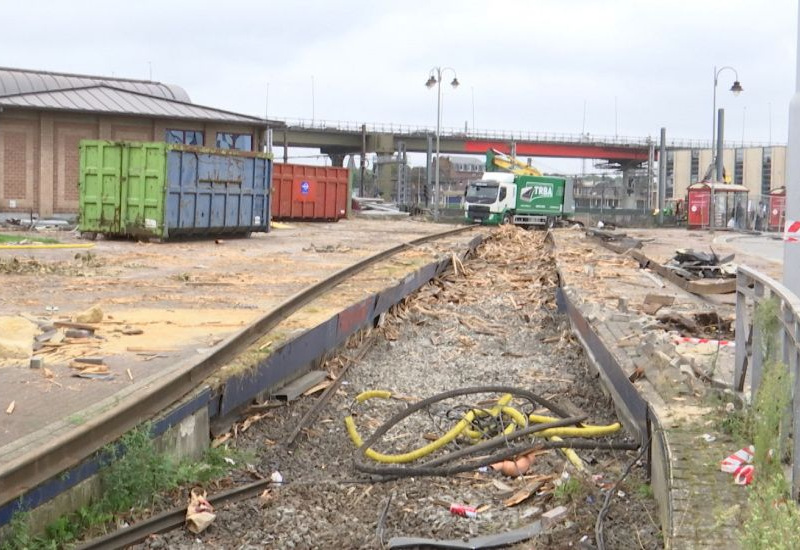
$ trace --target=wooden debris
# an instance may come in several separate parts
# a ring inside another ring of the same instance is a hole
[[[535,494],[542,487],[543,483],[541,482],[534,482],[528,484],[508,498],[504,500],[505,507],[513,507],[527,500]]]
[[[642,378],[645,374],[645,373],[644,369],[640,367],[636,367],[632,374],[629,377],[629,381],[633,383]]]
[[[16,403],[15,401],[11,401],[11,402],[7,408],[6,410],[6,414],[10,415],[11,414],[14,412]]]
[[[55,321],[52,325],[58,328],[67,328],[72,329],[87,330],[93,332],[99,328],[96,324],[92,324],[76,322],[59,321]]]
[[[332,384],[334,380],[324,380],[315,385],[303,392],[303,396],[309,396],[324,390]]]

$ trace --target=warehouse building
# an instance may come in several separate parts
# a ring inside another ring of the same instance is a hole
[[[83,139],[158,141],[253,151],[260,149],[265,138],[266,121],[259,118],[194,104],[182,87],[157,82],[4,68],[0,68],[0,212],[27,214],[31,212],[43,217],[55,214],[75,214],[78,210],[78,178],[79,142]]]
[[[750,200],[760,200],[771,192],[785,185],[786,146],[726,148],[723,153],[723,161],[725,181],[748,187]],[[666,197],[678,199],[686,197],[688,187],[693,184],[702,181],[712,161],[712,149],[695,149],[668,150],[666,157]]]

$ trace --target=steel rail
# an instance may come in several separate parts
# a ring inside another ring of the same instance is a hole
[[[143,389],[128,396],[112,408],[86,421],[80,428],[56,437],[32,451],[6,464],[0,472],[0,505],[5,504],[78,463],[107,444],[113,442],[142,421],[158,414],[195,388],[218,368],[222,366],[291,314],[345,280],[369,266],[410,248],[435,240],[472,230],[476,226],[466,226],[421,237],[386,249],[345,268],[294,295],[242,331],[231,336],[218,348],[199,362],[188,360]]]
[[[152,534],[162,533],[180,527],[185,521],[186,507],[174,507],[145,520],[112,532],[100,537],[93,539],[78,547],[78,550],[113,550],[135,544],[145,539]],[[208,498],[209,502],[216,507],[228,502],[234,502],[254,497],[267,487],[276,484],[268,479],[254,482],[219,493]]]

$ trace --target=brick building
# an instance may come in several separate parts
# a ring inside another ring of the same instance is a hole
[[[213,147],[258,150],[263,141],[266,121],[259,118],[193,104],[185,91],[178,86],[148,81],[0,68],[0,212],[37,213],[41,216],[76,213],[78,209],[78,160],[80,139],[95,139],[176,142]]]

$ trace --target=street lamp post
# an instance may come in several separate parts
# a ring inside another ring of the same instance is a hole
[[[738,96],[743,90],[738,77],[738,73],[735,68],[728,66],[724,66],[718,69],[714,66],[712,126],[712,139],[711,143],[712,155],[712,172],[713,176],[711,181],[709,213],[709,224],[712,232],[714,228],[716,215],[715,195],[714,184],[722,179],[722,158],[717,158],[721,153],[722,149],[717,147],[716,141],[717,137],[717,123],[718,117],[716,105],[716,94],[719,76],[724,70],[728,70],[733,71],[735,79],[730,89],[734,96]],[[718,139],[722,140],[721,132]],[[717,150],[717,154],[715,156],[715,150]]]
[[[426,85],[430,90],[435,84],[438,88],[437,109],[436,142],[436,162],[435,179],[434,202],[434,220],[439,222],[440,184],[440,142],[441,120],[442,92],[441,85],[443,73],[449,70],[453,73],[453,79],[450,86],[457,88],[459,84],[455,70],[449,67],[435,67],[431,69]]]

